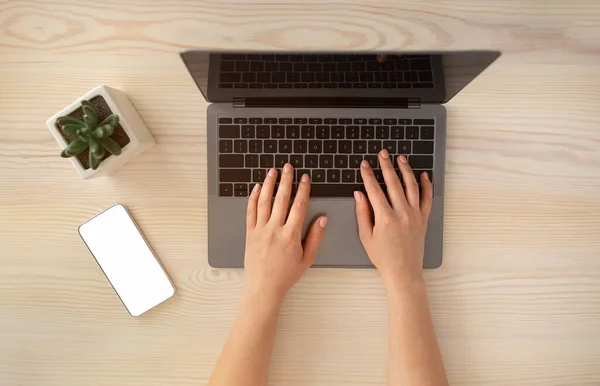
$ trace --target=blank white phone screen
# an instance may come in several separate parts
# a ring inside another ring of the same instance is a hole
[[[138,316],[171,297],[174,293],[174,288],[160,264],[157,260],[125,208],[121,205],[115,205],[80,226],[79,233],[125,306],[132,316]]]

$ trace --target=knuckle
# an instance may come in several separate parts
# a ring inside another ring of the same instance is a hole
[[[307,203],[307,201],[303,198],[296,197],[296,198],[294,201],[294,207],[298,209],[303,209],[306,207]]]

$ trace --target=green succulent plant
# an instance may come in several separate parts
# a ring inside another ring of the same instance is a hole
[[[79,155],[80,153],[89,148],[89,160],[90,168],[94,170],[97,169],[107,150],[112,155],[117,156],[121,154],[121,147],[116,141],[110,138],[119,122],[119,118],[116,114],[112,114],[99,123],[98,120],[98,115],[92,104],[86,100],[82,100],[81,103],[84,115],[82,120],[68,116],[58,118],[57,122],[67,134],[76,138],[62,151],[61,156],[67,158]]]

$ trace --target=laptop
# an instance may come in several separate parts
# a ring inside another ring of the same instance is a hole
[[[188,50],[180,54],[194,81],[210,105],[207,112],[208,222],[208,259],[211,266],[217,268],[243,268],[247,198],[255,183],[262,183],[269,168],[282,168],[287,161],[295,167],[297,181],[305,172],[311,177],[312,187],[305,230],[312,219],[325,213],[329,218],[328,227],[313,267],[373,267],[358,237],[353,191],[363,188],[359,166],[364,158],[370,163],[380,183],[385,187],[377,156],[381,149],[387,148],[393,159],[404,153],[418,178],[422,172],[428,173],[434,188],[433,204],[425,243],[424,268],[436,268],[442,264],[446,130],[446,111],[443,105],[465,87],[501,54],[494,51],[401,52],[259,52]]]

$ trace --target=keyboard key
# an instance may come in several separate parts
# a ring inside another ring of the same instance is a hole
[[[359,168],[361,163],[363,159],[363,157],[359,155],[351,155],[349,158],[349,167],[354,168]]]
[[[281,125],[275,125],[271,126],[271,138],[276,139],[280,139],[285,137],[285,126]]]
[[[316,124],[322,124],[323,122],[322,118],[309,118],[309,124],[313,125]]]
[[[319,139],[329,139],[330,137],[330,127],[328,126],[316,126],[316,137]]]
[[[367,153],[367,141],[354,141],[353,144],[353,152],[356,154],[363,154]]]
[[[300,126],[295,125],[291,125],[286,127],[286,138],[291,139],[295,139],[300,137]]]
[[[422,127],[421,128],[421,139],[433,139],[434,137],[434,127],[432,126],[424,126]]]
[[[368,152],[372,154],[377,154],[382,148],[382,141],[377,140],[375,141],[368,141]]]
[[[431,68],[430,63],[431,63],[429,58],[425,58],[421,59],[414,59],[410,60],[410,68],[413,70],[427,70]]]
[[[397,123],[397,119],[384,119],[383,122],[386,125],[396,125]]]
[[[362,126],[361,129],[361,139],[373,139],[374,137],[374,126]]]
[[[360,170],[356,170],[356,182],[362,183],[364,182],[362,176],[360,168],[358,169]]]
[[[263,154],[261,155],[260,156],[260,167],[263,168],[270,168],[274,167],[274,159],[273,155],[269,154]]]
[[[290,156],[290,161],[289,161],[294,168],[302,168],[303,166],[303,155],[295,154],[294,154]]]
[[[296,169],[296,173],[294,180],[299,183],[300,182],[303,175],[305,174],[309,176],[310,179],[311,175],[311,171],[307,169]]]
[[[417,82],[418,80],[418,73],[415,71],[408,71],[404,72],[404,81],[409,82]]]
[[[233,122],[232,118],[222,117],[223,118],[219,118],[218,123],[221,124],[229,124],[233,123]]]
[[[286,74],[286,82],[290,83],[294,83],[302,81],[299,73],[289,72],[286,73]],[[280,65],[280,70],[284,70],[281,67]],[[292,70],[287,70],[290,71]]]
[[[259,165],[259,156],[256,154],[246,154],[245,157],[245,167],[258,167]]]
[[[320,167],[319,166],[319,162],[318,155],[306,155],[305,158],[305,166],[312,169]]]
[[[219,152],[222,153],[230,153],[232,152],[233,144],[231,140],[220,140],[219,143]]]
[[[409,163],[412,168],[417,169],[429,169],[433,168],[433,156],[419,155],[410,155],[408,161]]]
[[[250,63],[250,71],[255,72],[263,71],[264,69],[264,64],[263,62],[255,61]]]
[[[354,183],[355,181],[355,171],[351,169],[341,170],[342,182],[347,183]]]
[[[388,139],[390,136],[390,130],[388,126],[376,126],[375,131],[375,135],[377,139]]]
[[[410,126],[406,127],[406,138],[409,139],[418,139],[419,137],[419,127],[413,126]]]
[[[219,155],[219,167],[223,167],[227,168],[232,167],[243,167],[244,165],[244,156],[240,154],[223,154]]]
[[[303,125],[305,126],[301,126],[301,138],[306,138],[310,139],[311,138],[315,138],[315,126],[309,125]]]
[[[283,168],[283,167],[288,161],[288,155],[284,155],[279,154],[275,155],[275,162],[274,167],[277,168]]]
[[[396,141],[383,141],[383,148],[387,150],[389,154],[395,154],[396,152],[397,146]]]
[[[433,154],[434,148],[434,142],[432,141],[414,141],[413,144],[413,150],[412,150],[414,154]]]
[[[300,125],[305,124],[309,123],[308,122],[307,118],[294,118],[293,121],[294,124],[298,124]]]
[[[324,83],[324,88],[335,88],[337,87],[336,83]]]
[[[292,124],[292,118],[279,118],[279,124]]]
[[[337,153],[337,141],[333,140],[326,140],[325,142],[324,140],[323,151],[323,152],[329,154],[333,154]]]
[[[348,118],[339,118],[338,121],[339,124],[344,125],[351,125],[352,123],[352,119]]]
[[[277,153],[277,141],[275,140],[265,140],[264,143],[264,152],[267,153]]]
[[[308,152],[308,144],[306,140],[295,140],[294,143],[294,153],[298,153],[303,154]]]
[[[308,71],[307,63],[294,63],[294,71],[297,72],[304,72]]]
[[[412,120],[410,119],[398,119],[398,124],[401,125],[410,125],[412,124]]]
[[[250,169],[219,169],[219,182],[250,182],[251,178],[251,173]]]
[[[262,141],[260,140],[250,140],[249,143],[249,152],[257,154],[262,153]]]
[[[431,82],[433,81],[433,77],[431,72],[429,71],[419,71],[418,73],[418,77],[420,82]]]
[[[219,88],[233,88],[233,84],[229,83],[219,83]]]
[[[335,167],[340,169],[347,168],[348,166],[348,156],[346,155],[335,155],[334,160]]]
[[[314,72],[320,71],[320,65],[318,64],[314,64],[319,67],[319,69],[317,70],[313,68],[312,70],[310,64],[308,70],[313,72],[309,72],[303,73],[301,74],[300,79],[302,82],[308,82],[306,83],[314,82],[315,80],[315,76]]]
[[[242,72],[250,71],[249,70],[249,62],[245,61],[236,61],[235,64],[235,71]]]
[[[221,183],[219,186],[219,195],[222,196],[233,196],[233,185],[230,183]]]
[[[318,140],[310,140],[309,143],[309,153],[321,153],[322,151],[322,141]]]
[[[240,126],[238,125],[219,125],[219,137],[222,138],[240,138]]]
[[[336,139],[343,139],[344,137],[345,131],[345,127],[343,126],[332,126],[331,129],[331,138]]]
[[[275,73],[271,73],[271,82],[276,83],[285,83],[286,81],[286,73],[284,72],[273,72]]]
[[[275,72],[279,70],[279,67],[277,62],[267,62],[264,67],[265,71],[271,72]]]
[[[340,182],[341,179],[340,170],[336,169],[329,169],[331,170],[327,170],[327,182]]]
[[[377,168],[378,164],[378,162],[377,155],[368,155],[363,158],[369,163],[369,164],[373,169]]]
[[[234,185],[234,196],[237,197],[247,197],[248,195],[248,184],[236,183]]]
[[[360,131],[359,126],[346,126],[346,138],[349,139],[358,139],[360,136]]]
[[[326,180],[326,174],[325,170],[321,169],[313,169],[312,172],[312,182],[325,182]],[[315,184],[311,184],[311,196],[313,195],[312,188]]]
[[[324,124],[329,125],[333,124],[337,124],[337,118],[325,118],[324,120]]]
[[[261,124],[263,123],[263,119],[261,118],[249,118],[249,123],[252,124]]]
[[[246,140],[235,140],[234,143],[234,152],[237,153],[247,153],[248,149],[248,141]]]
[[[400,154],[410,154],[411,152],[411,142],[409,141],[398,141],[398,148],[397,152]]]
[[[241,74],[232,72],[230,73],[225,72],[221,72],[220,74],[219,81],[225,83],[233,83],[240,82],[241,80]]]
[[[254,138],[255,136],[255,126],[251,125],[242,125],[241,128],[241,137],[244,138]]]
[[[291,73],[293,70],[293,64],[288,62],[283,62],[285,63],[279,63],[279,70],[282,72],[286,72]]]
[[[242,82],[251,83],[256,82],[256,74],[254,73],[249,72],[247,73],[243,73],[242,76]]]
[[[267,170],[265,169],[253,169],[252,174],[252,178],[254,182],[258,183],[262,183],[266,178]]]
[[[381,125],[382,123],[382,119],[376,118],[372,118],[368,120],[368,123],[372,125]]]
[[[391,129],[391,138],[394,139],[404,139],[404,127],[402,126],[392,126]]]
[[[346,140],[342,140],[338,142],[338,152],[342,154],[351,154],[352,152],[352,141]]]
[[[256,81],[260,83],[267,83],[271,82],[271,73],[267,72],[261,72],[257,73]]]
[[[334,72],[336,73],[331,73],[330,76],[331,82],[344,82],[345,78],[344,79],[344,74],[340,72]]]
[[[279,152],[282,153],[292,153],[292,141],[290,140],[282,140],[280,141],[279,142]]]
[[[420,175],[423,173],[427,173],[430,181],[433,181],[433,171],[431,170],[413,170],[413,172],[418,183],[419,181],[420,183]]]
[[[322,168],[332,168],[334,167],[333,160],[333,156],[331,155],[321,155],[319,158],[319,167]]]
[[[382,170],[380,169],[374,169],[373,172],[377,181],[380,183],[385,183],[385,182]]]
[[[264,123],[267,124],[276,124],[278,123],[278,119],[274,117],[270,117],[268,118],[264,118]]]
[[[221,71],[227,72],[231,72],[235,70],[235,62],[233,61],[222,61],[220,67]]]
[[[367,124],[367,119],[365,118],[354,118],[353,123],[357,125],[363,125]]]

